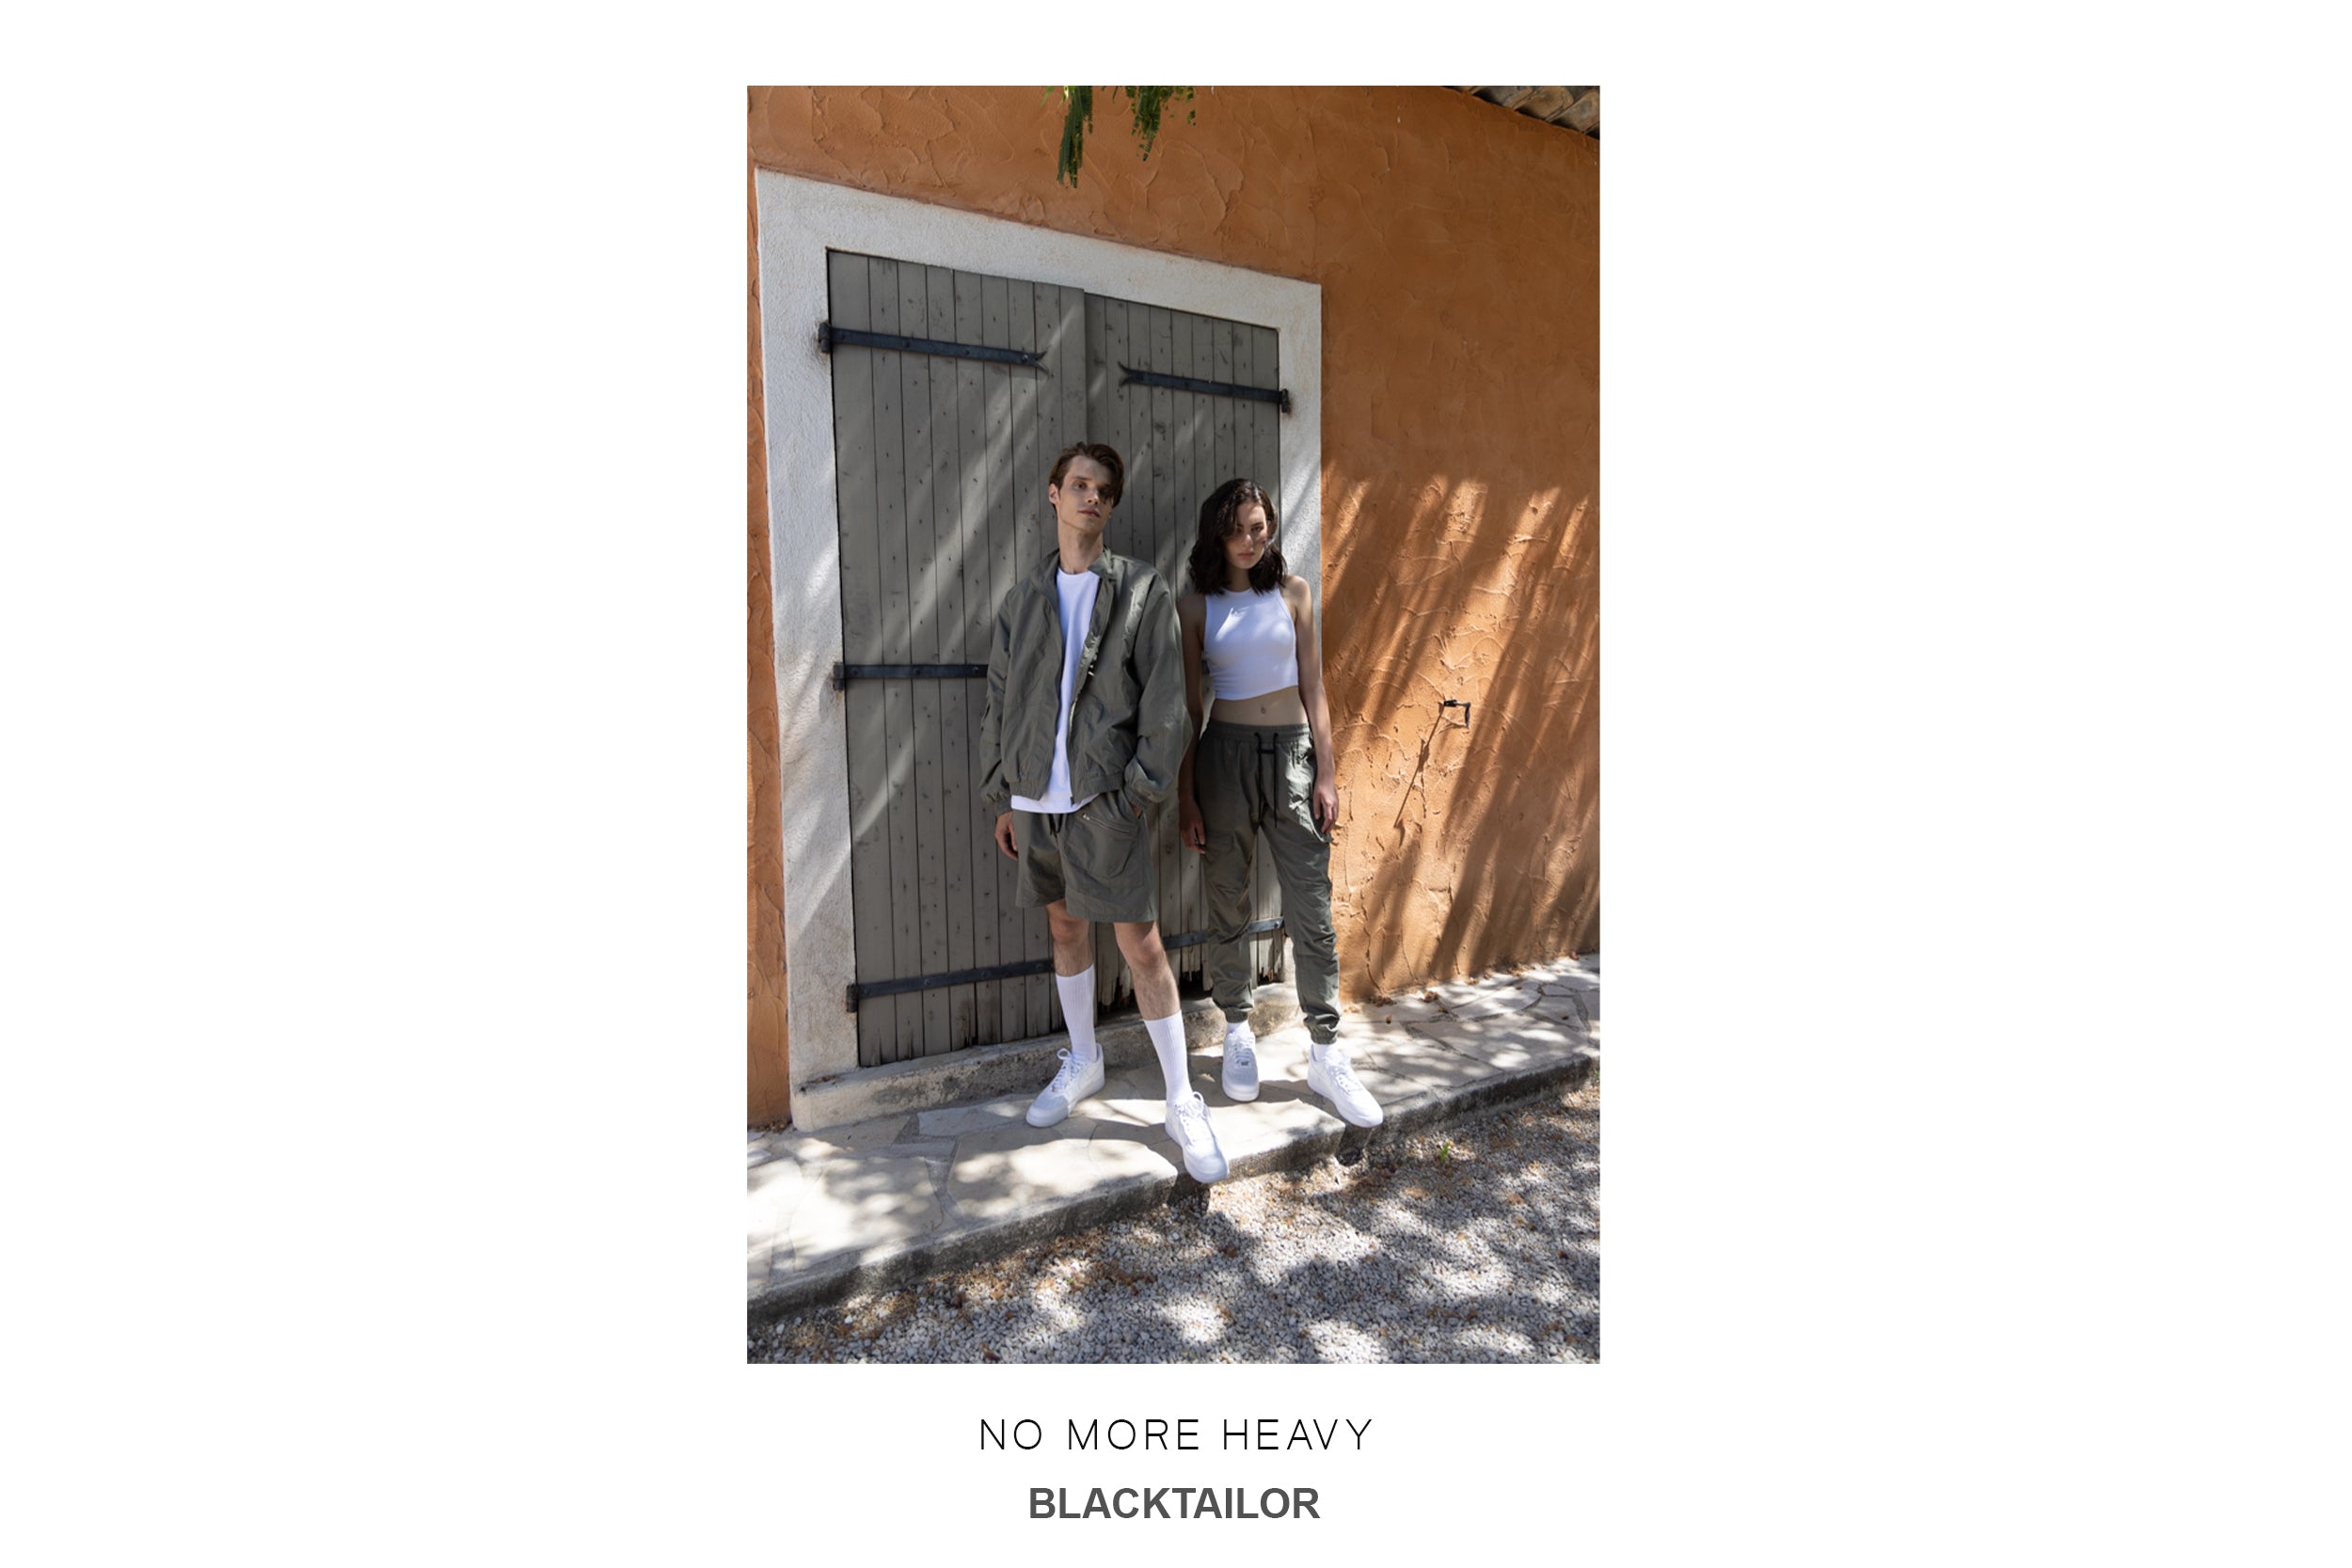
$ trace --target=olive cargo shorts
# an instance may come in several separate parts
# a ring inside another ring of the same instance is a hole
[[[1136,816],[1122,804],[1119,791],[1104,791],[1073,813],[1048,816],[1015,809],[1015,840],[1021,854],[1016,905],[1033,909],[1064,900],[1070,915],[1084,920],[1136,923],[1156,921],[1156,886],[1151,815]]]
[[[1205,970],[1214,997],[1229,1022],[1247,1022],[1254,1004],[1254,968],[1239,936],[1250,920],[1249,895],[1257,832],[1264,830],[1281,895],[1284,930],[1294,949],[1298,999],[1312,1039],[1328,1041],[1337,1029],[1335,939],[1331,924],[1328,843],[1314,826],[1311,802],[1316,763],[1310,732],[1306,725],[1255,726],[1211,721],[1197,745],[1194,768],[1195,794],[1205,830]]]

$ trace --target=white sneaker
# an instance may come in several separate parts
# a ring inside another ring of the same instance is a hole
[[[1105,1080],[1103,1059],[1099,1054],[1091,1059],[1080,1059],[1067,1047],[1057,1053],[1062,1064],[1051,1083],[1041,1091],[1025,1115],[1028,1125],[1039,1128],[1053,1126],[1067,1117],[1079,1101],[1103,1089]]]
[[[1185,1090],[1169,1105],[1166,1119],[1167,1131],[1182,1150],[1185,1170],[1197,1180],[1206,1185],[1224,1180],[1230,1168],[1211,1128],[1204,1100],[1197,1091]]]
[[[1357,1080],[1344,1047],[1335,1044],[1326,1046],[1322,1057],[1310,1062],[1307,1081],[1311,1091],[1330,1101],[1343,1119],[1355,1126],[1365,1129],[1382,1124],[1385,1115],[1366,1088]]]
[[[1254,1053],[1254,1036],[1246,1022],[1229,1023],[1224,1041],[1220,1083],[1229,1100],[1240,1102],[1253,1101],[1259,1094],[1259,1074]]]

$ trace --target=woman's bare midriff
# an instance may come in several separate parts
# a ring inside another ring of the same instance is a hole
[[[1249,698],[1215,699],[1209,716],[1212,720],[1240,724],[1265,726],[1304,724],[1309,721],[1298,687],[1294,686]]]

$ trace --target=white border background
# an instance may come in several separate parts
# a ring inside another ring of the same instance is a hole
[[[1625,1562],[2340,1560],[2341,1204],[2344,815],[2346,237],[2333,206],[2334,92],[2304,12],[2257,6],[2222,27],[2047,7],[1905,19],[1822,9],[1482,31],[1547,76],[1606,82],[1606,847],[1613,1046],[1606,1355],[1600,1369],[744,1369],[740,1350],[742,451],[742,79],[1025,72],[1045,50],[1008,27],[994,55],[745,11],[614,32],[518,13],[332,17],[293,32],[257,10],[28,24],[42,83],[0,105],[20,147],[11,356],[9,1077],[19,1538],[33,1558],[113,1560],[232,1535],[247,1560],[428,1557],[819,1560],[877,1546],[1022,1562],[1066,1543],[1003,1519],[996,1474],[960,1461],[979,1408],[1346,1409],[1397,1440],[1353,1469],[1321,1548]],[[1501,73],[1424,39],[1350,57],[1318,19],[1249,12],[1249,53],[1364,79]],[[1211,8],[1148,57],[1197,81],[1231,69],[1239,24]],[[1122,1557],[1199,1560],[1197,1540],[1111,1534]]]

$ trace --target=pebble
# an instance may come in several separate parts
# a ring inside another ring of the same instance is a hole
[[[1376,1139],[1353,1166],[1327,1157],[1310,1167],[1180,1190],[1167,1206],[903,1287],[805,1309],[751,1334],[747,1357],[754,1362],[1595,1362],[1598,1360],[1598,1076],[1572,1094],[1499,1109],[1406,1136]]]

